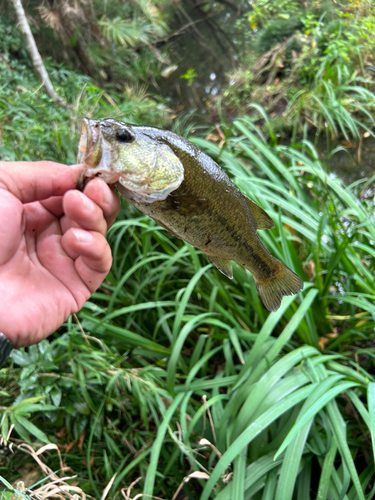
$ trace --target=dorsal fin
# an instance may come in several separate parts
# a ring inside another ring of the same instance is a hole
[[[273,220],[271,219],[265,211],[251,200],[248,197],[244,196],[244,198],[256,222],[257,230],[267,229],[271,229],[275,227]]]

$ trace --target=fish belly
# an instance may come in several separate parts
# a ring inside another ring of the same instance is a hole
[[[248,269],[254,277],[256,286],[263,303],[268,310],[275,311],[280,307],[282,297],[286,295],[293,295],[303,289],[303,282],[297,275],[281,262],[270,254],[261,242],[250,216],[246,213],[246,209],[237,211],[236,217],[226,217],[224,210],[210,209],[195,213],[193,209],[186,212],[179,209],[172,209],[166,202],[157,202],[150,204],[136,202],[132,199],[127,198],[134,206],[149,216],[175,236],[187,242],[203,251],[220,271],[229,278],[233,277],[230,261],[234,261]]]
[[[167,211],[159,208],[154,204],[138,204],[138,208],[152,218],[171,233],[181,239],[201,250],[208,256],[236,262],[247,268],[257,278],[262,279],[275,273],[278,268],[278,260],[273,257],[263,245],[256,232],[246,220],[239,221],[237,225],[230,221],[218,225],[216,217],[200,216],[196,215],[186,216],[176,211]]]

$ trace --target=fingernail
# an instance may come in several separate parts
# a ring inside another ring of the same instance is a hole
[[[87,196],[82,193],[80,193],[81,198],[83,203],[84,209],[87,211],[92,211],[94,208],[94,204]]]
[[[93,241],[93,236],[90,232],[77,228],[72,228],[72,232],[79,242],[87,243]]]
[[[113,199],[114,199],[112,190],[106,185],[103,183],[102,187],[103,191],[103,199],[106,204],[110,205],[113,201]]]

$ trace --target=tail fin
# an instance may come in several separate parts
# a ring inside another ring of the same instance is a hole
[[[258,292],[265,307],[270,311],[275,311],[280,307],[281,303],[282,297],[286,295],[292,295],[297,293],[303,289],[303,281],[292,271],[280,261],[279,271],[267,280],[262,283],[256,281],[256,285]]]

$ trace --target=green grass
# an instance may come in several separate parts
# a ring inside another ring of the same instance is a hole
[[[90,77],[75,72],[71,69],[48,59],[44,61],[54,87],[57,93],[67,101],[69,108],[65,109],[57,106],[50,100],[34,74],[20,34],[15,26],[6,24],[5,19],[0,20],[0,51],[3,55],[0,60],[0,160],[25,160],[34,161],[46,159],[71,164],[76,163],[77,143],[80,133],[82,117],[104,118],[109,116],[133,123],[147,123],[164,127],[169,121],[168,109],[160,98],[148,95],[143,88],[124,86],[123,92],[100,88]]]
[[[342,137],[347,141],[359,141],[364,133],[373,136],[375,96],[367,87],[371,88],[373,81],[359,77],[356,71],[351,74],[349,69],[344,65],[338,65],[329,71],[325,64],[318,72],[312,89],[303,89],[296,93],[290,102],[286,111],[289,120],[294,121],[294,135],[303,135],[303,130],[307,123],[314,126],[317,135],[325,130],[331,140]]]
[[[10,439],[12,443],[31,442],[37,447],[46,442],[62,444],[62,460],[78,475],[79,487],[96,498],[121,498],[121,489],[132,485],[131,498],[141,493],[170,500],[179,489],[190,499],[283,500],[294,499],[371,499],[373,495],[374,383],[373,348],[369,347],[375,323],[373,264],[375,234],[372,203],[358,200],[357,192],[362,182],[345,188],[319,161],[313,146],[307,142],[288,147],[267,144],[256,127],[240,119],[225,133],[228,138],[223,149],[198,137],[193,141],[216,158],[241,189],[268,212],[277,228],[259,233],[270,250],[304,279],[306,288],[296,297],[286,297],[277,312],[269,314],[261,304],[251,274],[234,263],[234,280],[225,279],[200,252],[172,236],[124,202],[121,215],[108,234],[114,257],[113,269],[102,286],[78,314],[79,324],[72,316],[51,341],[12,354],[12,362],[1,371],[0,414],[3,439],[14,424]],[[18,469],[33,460],[21,449],[0,459],[0,475],[10,482],[19,477]],[[61,468],[56,451],[42,457],[52,471]],[[319,346],[323,336],[327,343],[323,353]]]

